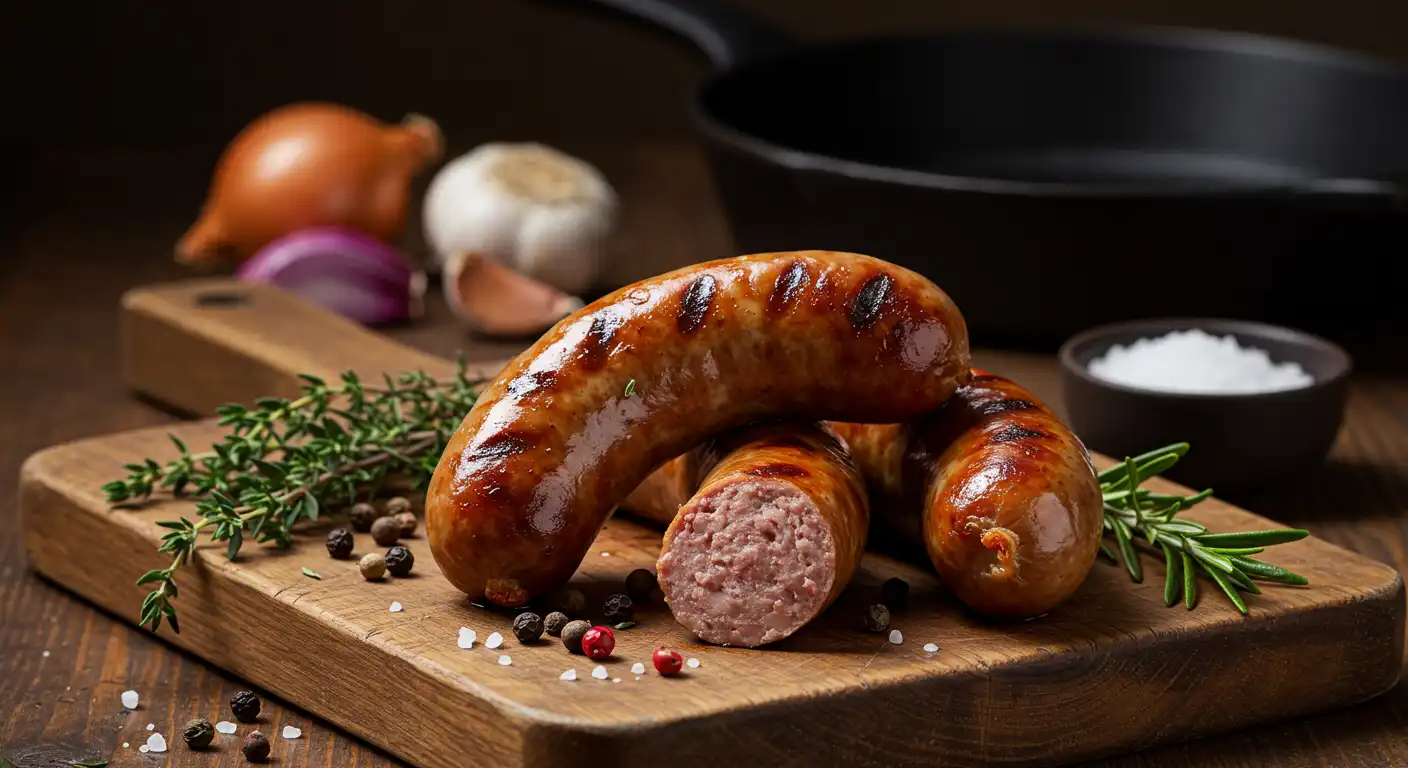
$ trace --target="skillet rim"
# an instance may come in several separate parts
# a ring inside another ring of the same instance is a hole
[[[797,172],[824,174],[859,181],[942,191],[1013,197],[1121,199],[1135,198],[1264,200],[1269,197],[1302,198],[1353,197],[1389,200],[1408,193],[1395,183],[1357,177],[1284,184],[1181,184],[1173,186],[1152,182],[1060,182],[1024,181],[941,173],[858,161],[792,148],[738,129],[711,114],[704,104],[710,93],[748,75],[750,69],[785,59],[902,42],[934,42],[991,37],[1086,43],[1117,43],[1285,60],[1347,71],[1363,76],[1391,78],[1408,94],[1408,68],[1384,57],[1320,43],[1263,34],[1182,26],[1081,23],[1044,26],[1026,25],[983,25],[926,33],[880,34],[790,47],[712,75],[693,92],[688,110],[692,121],[711,142],[769,165]],[[1393,170],[1381,176],[1402,176]]]

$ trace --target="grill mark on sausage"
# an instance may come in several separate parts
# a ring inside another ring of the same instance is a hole
[[[469,461],[495,461],[510,458],[525,452],[536,442],[536,436],[517,429],[506,429],[487,438],[476,447],[469,456]]]
[[[806,470],[794,464],[778,462],[764,465],[748,470],[748,474],[761,477],[804,477],[810,475]]]
[[[768,312],[779,313],[786,309],[800,294],[803,289],[810,281],[810,276],[808,268],[805,262],[799,260],[793,262],[786,270],[779,275],[775,282],[774,288],[768,299]]]
[[[1007,398],[985,402],[977,409],[982,416],[990,416],[1008,412],[1028,410],[1037,408],[1036,404],[1030,401],[1021,399]]]
[[[703,323],[711,307],[717,288],[717,280],[711,275],[706,274],[700,276],[691,283],[681,300],[680,310],[677,316],[677,326],[681,332],[688,334],[698,329]]]
[[[892,298],[893,278],[887,274],[880,274],[869,279],[859,292],[851,311],[851,323],[855,330],[867,330],[874,326],[884,305]]]
[[[615,334],[624,322],[615,312],[603,311],[594,316],[590,327],[581,345],[579,355],[583,366],[590,370],[598,369],[604,364],[612,346]]]
[[[515,399],[520,399],[541,390],[553,388],[557,382],[557,374],[552,371],[526,372],[510,381],[505,390],[507,395]]]
[[[1009,425],[989,436],[988,441],[995,443],[1011,442],[1024,439],[1041,438],[1049,438],[1050,434],[1017,425]]]

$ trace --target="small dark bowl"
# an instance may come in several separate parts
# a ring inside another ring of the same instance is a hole
[[[1070,338],[1058,353],[1063,369],[1064,401],[1071,426],[1091,450],[1119,458],[1136,455],[1168,443],[1189,442],[1191,450],[1166,476],[1189,486],[1225,491],[1256,490],[1313,469],[1324,461],[1342,423],[1352,365],[1349,355],[1335,344],[1299,331],[1252,322],[1217,319],[1180,318],[1130,321],[1096,327]],[[1137,389],[1096,378],[1087,370],[1090,362],[1116,344],[1127,345],[1139,339],[1196,328],[1215,335],[1232,335],[1241,345],[1265,349],[1274,362],[1298,362],[1313,379],[1313,384],[1300,389],[1254,394],[1185,394]]]

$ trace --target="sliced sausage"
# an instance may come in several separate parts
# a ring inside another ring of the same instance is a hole
[[[1096,473],[1086,448],[1063,422],[1030,392],[1005,378],[975,370],[971,382],[934,413],[904,425],[835,424],[869,483],[877,526],[904,537],[920,537],[945,586],[972,610],[995,616],[1018,618],[1042,615],[1068,597],[1084,581],[1097,555],[1102,532],[1103,504]]]
[[[753,647],[788,637],[824,610],[848,584],[863,555],[870,514],[863,482],[843,443],[825,425],[772,424],[750,427],[711,442],[666,466],[692,465],[700,486],[673,518],[665,534],[657,567],[660,586],[676,620],[708,643]]]
[[[447,579],[466,594],[515,607],[562,584],[573,574],[607,516],[653,469],[715,434],[763,419],[898,422],[937,408],[970,376],[967,329],[955,304],[934,283],[908,270],[867,256],[829,252],[790,252],[739,257],[689,267],[621,289],[566,318],[506,368],[486,389],[444,450],[427,493],[427,533],[432,552]]]

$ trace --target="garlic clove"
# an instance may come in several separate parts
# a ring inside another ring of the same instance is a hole
[[[537,334],[584,305],[579,298],[567,295],[547,285],[515,272],[491,259],[472,253],[461,253],[452,257],[446,265],[443,283],[447,302],[454,313],[475,330],[491,335],[514,336]]]

